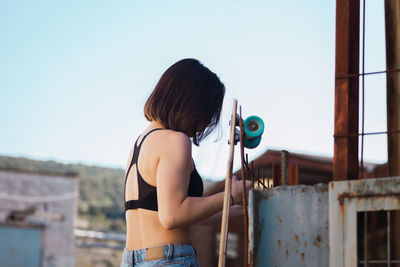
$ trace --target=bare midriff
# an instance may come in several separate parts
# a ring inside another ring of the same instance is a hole
[[[190,227],[180,227],[168,230],[160,223],[157,211],[153,211],[142,209],[136,209],[126,211],[126,223],[127,227],[126,246],[126,250],[136,250],[145,248],[161,246],[169,243],[180,244],[190,244]]]

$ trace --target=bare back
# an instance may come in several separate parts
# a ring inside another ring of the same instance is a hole
[[[159,216],[158,212],[141,208],[126,210],[126,222],[127,228],[126,245],[126,249],[131,250],[135,250],[150,247],[158,246],[170,243],[190,244],[190,234],[188,226],[170,229],[166,229],[160,222]],[[139,172],[145,181],[150,185],[157,187],[156,178],[159,159],[159,152],[165,142],[165,136],[168,135],[169,130],[164,131],[156,131],[148,135],[143,141],[137,161],[131,168],[128,175],[126,183],[125,194],[126,201],[133,200],[137,200],[139,196],[138,188],[137,165],[139,166]],[[142,142],[143,136],[152,129],[148,127],[138,139],[138,144]],[[132,159],[134,149],[131,149],[127,170]]]

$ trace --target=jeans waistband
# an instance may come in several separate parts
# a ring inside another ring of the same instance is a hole
[[[163,250],[163,259],[169,261],[176,257],[192,256],[196,257],[196,253],[194,248],[190,245],[186,244],[169,244],[161,246],[160,245],[160,249],[162,246]],[[123,261],[128,264],[134,265],[134,263],[139,263],[145,261],[146,261],[146,254],[147,248],[142,249],[138,250],[128,250],[124,247],[123,257]]]

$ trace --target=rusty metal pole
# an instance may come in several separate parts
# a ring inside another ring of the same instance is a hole
[[[389,72],[387,75],[387,127],[388,135],[387,133],[388,149],[388,172],[389,176],[400,176],[400,132],[394,133],[392,132],[400,130],[400,72]],[[400,1],[396,0],[385,0],[385,24],[386,46],[386,64],[387,70],[391,70],[400,68]]]
[[[281,185],[280,182],[281,182],[280,179],[280,170],[281,172],[280,168],[281,168],[279,164],[277,164],[273,163],[272,166],[273,185],[273,187],[276,187]]]
[[[285,150],[282,150],[281,153],[281,185],[287,185],[288,183],[288,163],[289,152]]]
[[[358,157],[359,97],[359,48],[360,26],[360,0],[336,0],[336,29],[335,84],[335,106],[334,147],[333,174],[333,180],[357,179],[359,174]]]
[[[387,123],[388,161],[388,176],[400,176],[400,132],[394,133],[392,132],[400,130],[400,72],[387,72]],[[385,28],[386,50],[386,65],[387,71],[400,68],[400,0],[385,0]],[[392,237],[396,240],[400,240],[400,215],[394,212],[391,217],[392,222]],[[394,255],[400,255],[400,246],[396,246],[393,251]],[[389,219],[388,225],[390,225],[390,221]]]
[[[292,164],[294,165],[289,165],[289,185],[297,185],[299,184],[298,177],[299,167],[298,169],[298,164]]]

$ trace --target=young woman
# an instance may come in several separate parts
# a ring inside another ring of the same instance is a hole
[[[172,65],[162,76],[146,103],[144,109],[145,118],[150,122],[148,126],[138,138],[130,154],[126,171],[125,184],[125,197],[127,236],[121,267],[140,266],[199,266],[194,248],[190,244],[190,225],[201,222],[221,211],[223,206],[223,191],[203,198],[203,183],[193,163],[191,152],[192,143],[196,145],[214,130],[218,124],[225,91],[224,86],[216,75],[198,61],[194,59],[184,59]],[[232,190],[231,201],[236,204],[241,204],[242,197],[241,183],[235,177],[232,182]],[[250,188],[250,181],[246,185]]]

